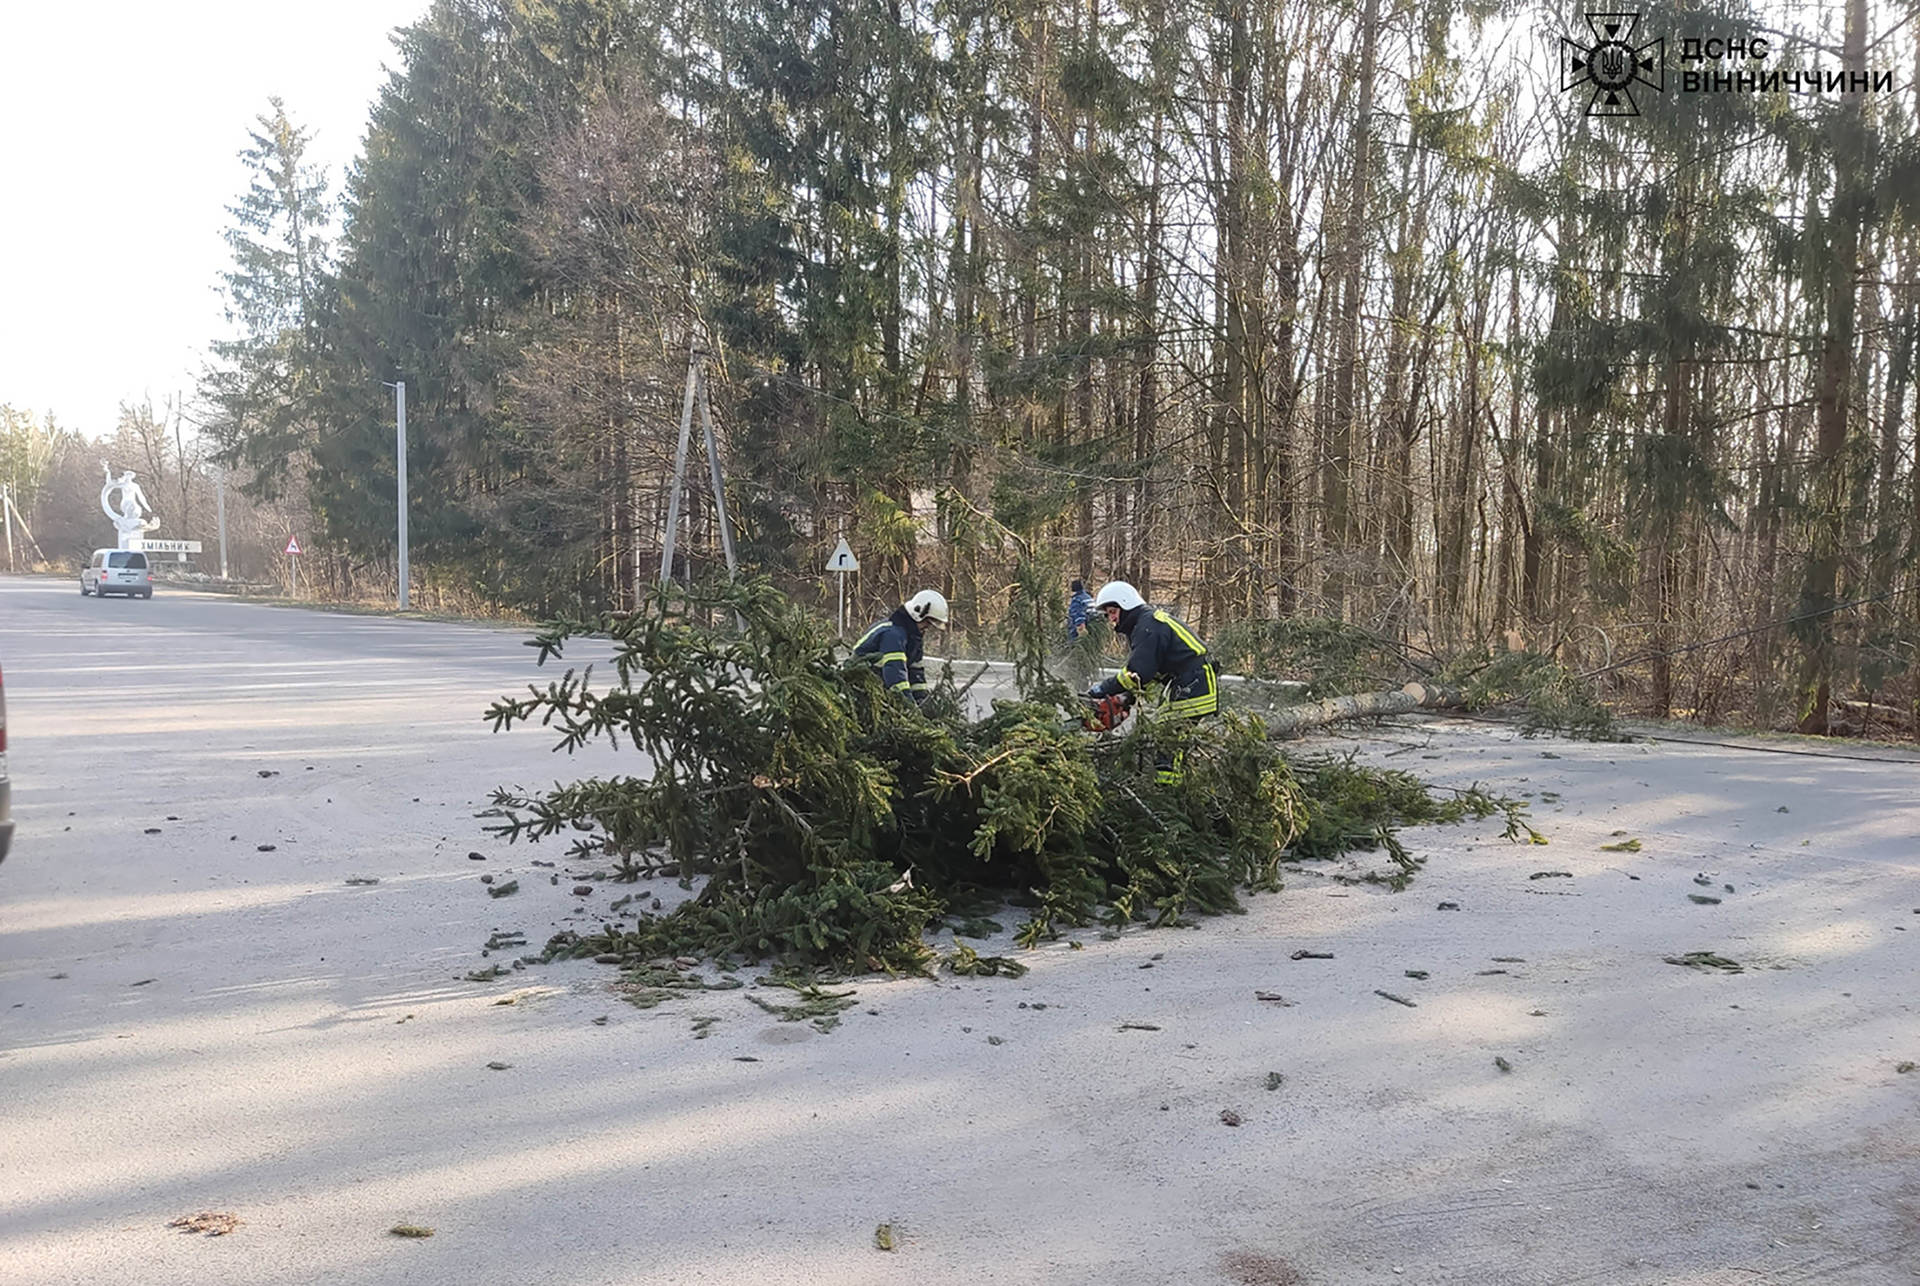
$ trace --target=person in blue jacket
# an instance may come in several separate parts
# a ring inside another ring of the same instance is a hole
[[[1071,583],[1071,595],[1067,611],[1067,632],[1069,642],[1077,640],[1087,625],[1093,605],[1093,596],[1087,592],[1083,581],[1075,578]]]
[[[943,595],[933,590],[921,590],[893,611],[889,617],[871,627],[855,644],[854,651],[879,669],[884,686],[890,691],[909,697],[918,704],[926,699],[928,687],[923,660],[923,626],[928,621],[944,626],[949,622],[949,606]]]
[[[1148,605],[1130,583],[1115,581],[1104,584],[1094,597],[1094,605],[1103,611],[1115,632],[1129,640],[1129,659],[1116,676],[1093,686],[1086,695],[1095,699],[1125,693],[1136,696],[1152,685],[1163,685],[1166,710],[1179,718],[1196,719],[1212,716],[1218,712],[1218,679],[1203,642],[1172,614]],[[1160,782],[1175,785],[1182,779],[1181,766],[1175,756],[1164,755],[1157,766]]]

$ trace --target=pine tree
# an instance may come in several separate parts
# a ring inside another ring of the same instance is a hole
[[[234,221],[224,234],[234,264],[222,277],[227,319],[239,333],[209,345],[217,361],[202,376],[199,393],[209,409],[207,426],[229,459],[249,466],[257,489],[272,495],[295,481],[294,466],[312,446],[316,432],[315,367],[329,286],[332,207],[325,173],[307,162],[308,132],[294,123],[281,99],[272,98],[239,156],[249,172],[249,184],[239,202],[227,208]]]

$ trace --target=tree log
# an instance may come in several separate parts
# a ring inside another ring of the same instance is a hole
[[[1401,690],[1354,694],[1278,708],[1263,716],[1270,739],[1283,739],[1296,736],[1309,729],[1347,720],[1406,713],[1424,709],[1458,709],[1464,704],[1458,690],[1410,681]]]

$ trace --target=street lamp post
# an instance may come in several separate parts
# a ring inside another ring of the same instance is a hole
[[[395,390],[396,408],[397,508],[398,562],[398,605],[401,610],[408,610],[410,603],[410,576],[408,522],[408,495],[406,417],[406,385],[404,380],[385,385]]]
[[[229,579],[229,572],[227,552],[227,532],[224,493],[225,467],[220,466],[216,475],[217,489],[217,514],[220,555],[220,576],[223,581]]]

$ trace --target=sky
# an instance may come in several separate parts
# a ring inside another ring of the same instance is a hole
[[[424,14],[429,0],[330,0],[324,5],[272,0],[183,0],[170,4],[116,0],[77,8],[22,0],[0,6],[0,403],[44,415],[95,438],[112,433],[120,403],[189,395],[209,342],[229,333],[217,287],[229,258],[221,234],[247,181],[238,153],[247,143],[247,131],[276,94],[312,136],[309,158],[324,166],[335,189],[358,151],[373,98],[397,59],[389,34]]]

